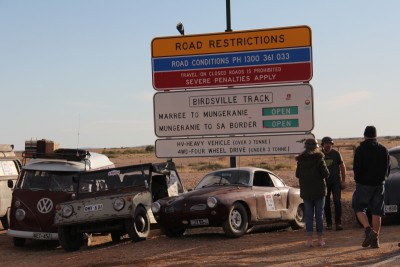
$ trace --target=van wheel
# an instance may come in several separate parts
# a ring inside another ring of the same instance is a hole
[[[14,237],[13,240],[14,246],[17,247],[23,247],[25,245],[26,239],[24,238]]]
[[[59,240],[62,247],[67,251],[74,251],[79,250],[79,249],[83,244],[83,240],[84,236],[83,233],[79,233],[75,227],[67,226],[59,226],[58,229]]]
[[[136,242],[139,241],[145,240],[147,238],[150,231],[150,220],[146,210],[143,206],[138,206],[135,211],[135,214],[133,219],[126,219],[125,222],[125,227],[126,231],[131,239]]]

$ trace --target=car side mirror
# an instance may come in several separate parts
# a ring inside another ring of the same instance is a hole
[[[14,186],[13,180],[8,180],[7,182],[8,188],[12,189]]]

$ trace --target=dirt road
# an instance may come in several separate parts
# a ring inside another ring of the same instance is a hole
[[[158,230],[153,230],[149,239],[138,243],[132,243],[128,240],[124,240],[119,243],[112,243],[110,236],[93,236],[93,244],[76,252],[67,253],[60,247],[55,247],[46,242],[30,241],[22,248],[15,248],[10,237],[6,235],[5,231],[0,231],[1,262],[3,266],[120,266],[247,266],[364,266],[373,265],[400,254],[400,250],[397,245],[399,239],[400,225],[386,225],[381,232],[381,249],[362,248],[360,244],[363,239],[362,230],[356,226],[340,231],[329,231],[325,233],[327,245],[323,247],[316,246],[308,249],[304,246],[305,230],[295,231],[287,229],[280,230],[260,229],[256,232],[248,234],[238,239],[227,239],[219,229],[192,230],[183,237],[173,239],[160,235]]]
[[[394,263],[391,258],[400,255],[400,249],[397,244],[400,240],[400,224],[384,225],[381,234],[381,249],[362,248],[363,231],[354,220],[354,213],[350,205],[354,184],[351,171],[347,177],[347,188],[343,192],[343,231],[325,231],[326,246],[308,248],[304,247],[305,230],[293,231],[289,229],[261,228],[238,239],[232,239],[226,238],[221,229],[202,229],[190,230],[184,237],[171,239],[159,234],[159,230],[152,230],[149,239],[135,244],[127,240],[114,244],[109,236],[94,236],[92,245],[75,252],[69,253],[51,243],[34,241],[28,241],[24,248],[14,248],[12,238],[8,237],[5,231],[0,231],[0,261],[3,266],[131,266],[278,266],[400,266],[400,258]],[[180,171],[187,189],[193,187],[203,174],[198,172],[188,172]],[[293,169],[276,171],[290,186],[297,186],[298,181],[293,174]],[[153,162],[153,158],[140,157],[140,159],[135,158],[113,159],[120,166],[144,162]],[[189,165],[186,161],[178,162],[179,167]],[[241,165],[254,165],[253,160],[247,164],[242,160]]]

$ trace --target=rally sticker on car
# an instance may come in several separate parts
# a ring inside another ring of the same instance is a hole
[[[266,207],[268,211],[274,211],[276,210],[273,198],[273,195],[269,193],[265,193],[264,196],[265,201],[266,203]]]

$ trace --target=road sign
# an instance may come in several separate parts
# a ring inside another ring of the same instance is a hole
[[[214,34],[155,38],[152,42],[152,55],[153,87],[157,90],[168,90],[198,88],[209,88],[245,85],[257,85],[277,83],[302,82],[311,80],[312,72],[311,29],[306,26],[297,26],[297,27],[255,30],[251,31],[218,33]]]
[[[155,134],[160,137],[198,136],[217,135],[282,133],[309,132],[314,128],[313,107],[313,94],[311,85],[306,84],[266,87],[256,87],[203,90],[159,92],[154,95],[153,103],[154,111]]]
[[[264,135],[250,136],[214,137],[192,138],[162,139],[158,139],[155,144],[156,152],[156,156],[160,158],[205,157],[218,156],[241,156],[264,155],[300,154],[304,149],[304,141],[308,138],[314,138],[313,134],[292,134],[290,135]]]

